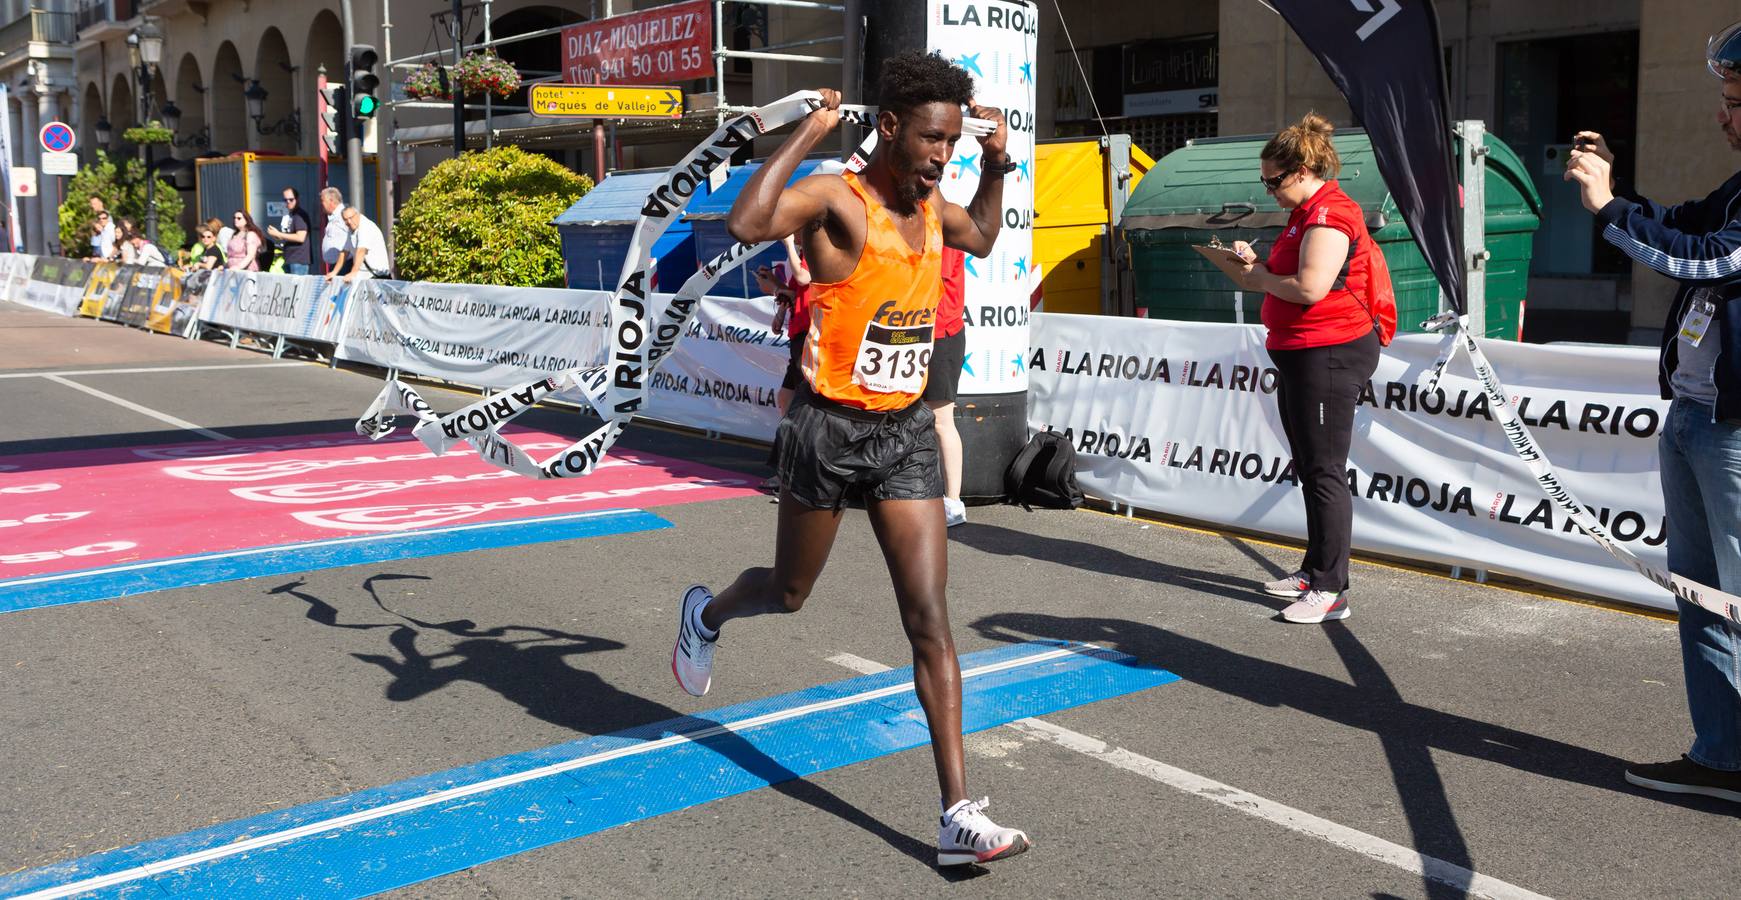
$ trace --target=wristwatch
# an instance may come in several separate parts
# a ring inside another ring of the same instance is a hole
[[[1018,168],[1011,158],[1006,154],[1001,163],[992,161],[988,159],[982,162],[981,171],[983,175],[1001,177],[1014,171]]]

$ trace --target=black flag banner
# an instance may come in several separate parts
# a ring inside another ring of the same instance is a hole
[[[1344,94],[1352,111],[1369,134],[1380,172],[1427,262],[1457,313],[1465,313],[1464,254],[1460,213],[1461,202],[1437,15],[1431,0],[1270,0]]]

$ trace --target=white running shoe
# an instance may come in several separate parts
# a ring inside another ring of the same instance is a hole
[[[695,622],[700,609],[714,598],[705,586],[695,585],[685,591],[681,605],[679,631],[672,657],[672,671],[680,686],[690,695],[703,696],[710,690],[713,659],[717,638],[707,641],[697,630]]]
[[[943,497],[946,527],[953,527],[966,522],[966,510],[964,502],[958,499]]]
[[[1280,579],[1264,583],[1262,587],[1263,592],[1270,596],[1285,599],[1294,600],[1304,596],[1310,589],[1310,585],[1305,578],[1304,572],[1297,571],[1292,574]]]
[[[1305,624],[1313,624],[1348,618],[1349,610],[1346,591],[1336,592],[1312,590],[1284,609],[1281,614],[1284,620],[1294,623]]]
[[[941,815],[938,848],[938,866],[950,866],[990,862],[1018,855],[1029,849],[1031,844],[1026,834],[1019,830],[1001,827],[992,822],[983,812],[989,805],[989,798],[983,798],[978,802],[962,800]]]

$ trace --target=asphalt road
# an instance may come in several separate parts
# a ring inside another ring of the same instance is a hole
[[[927,748],[909,749],[510,856],[398,890],[416,897],[928,896],[1457,897],[1459,881],[1489,896],[1735,897],[1741,870],[1734,805],[1645,794],[1622,782],[1625,761],[1675,758],[1690,740],[1673,622],[1371,564],[1356,564],[1352,619],[1326,626],[1287,626],[1253,586],[1290,568],[1296,549],[1089,511],[1030,513],[1004,506],[976,508],[950,535],[951,618],[962,654],[1043,638],[1096,643],[1181,676],[1177,683],[1079,705],[968,737],[970,790],[992,797],[991,817],[1031,833],[1034,851],[991,867],[944,872],[932,866],[936,792]],[[0,613],[0,873],[26,870],[513,754],[811,688],[909,661],[881,559],[863,513],[850,512],[816,594],[801,614],[730,625],[709,697],[692,699],[674,685],[668,662],[678,594],[694,580],[718,584],[771,557],[774,508],[765,497],[743,495],[652,508],[674,527],[183,587],[117,599]],[[241,439],[344,432],[379,387],[378,377],[0,305],[0,457],[201,441],[198,428]],[[761,477],[761,449],[638,425],[623,446]],[[537,411],[529,423],[573,438],[585,433],[575,414]],[[146,507],[162,499],[120,491],[112,503]],[[457,409],[461,395],[429,389],[437,409]],[[75,483],[87,470],[71,463],[53,475]]]

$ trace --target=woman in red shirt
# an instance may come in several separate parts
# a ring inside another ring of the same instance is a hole
[[[1372,255],[1378,251],[1366,229],[1361,209],[1335,182],[1341,163],[1331,142],[1332,126],[1325,118],[1311,113],[1270,140],[1261,153],[1261,181],[1280,206],[1293,212],[1264,264],[1244,241],[1233,246],[1245,264],[1230,259],[1216,263],[1244,290],[1265,292],[1261,318],[1268,331],[1266,346],[1278,372],[1278,408],[1304,497],[1307,517],[1307,549],[1298,571],[1262,587],[1267,594],[1294,601],[1281,612],[1286,622],[1315,623],[1348,617],[1348,560],[1351,546],[1352,498],[1345,475],[1358,395],[1376,369],[1381,343],[1367,285]]]

